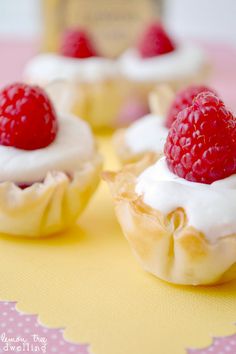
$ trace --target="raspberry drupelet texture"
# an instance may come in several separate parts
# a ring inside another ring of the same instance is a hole
[[[179,113],[169,132],[166,142],[164,150],[169,169],[178,176],[190,181],[208,184],[227,177],[236,173],[236,119],[231,112],[227,109],[222,101],[214,94],[207,92],[203,92],[196,97],[192,105]]]
[[[84,30],[76,29],[72,29],[66,31],[63,36],[60,51],[61,54],[68,57],[76,58],[80,58],[82,59],[91,57],[98,56],[97,52],[94,46],[92,41]]]
[[[166,127],[170,129],[171,126],[177,117],[178,113],[192,104],[195,97],[202,92],[210,92],[216,94],[215,91],[210,88],[206,86],[200,85],[196,85],[194,86],[190,86],[184,89],[179,91],[176,95],[168,111],[166,119],[166,124],[165,122]]]
[[[53,142],[57,134],[58,126],[56,114],[53,105],[44,90],[36,86],[32,86],[22,83],[15,83],[6,87],[0,91],[0,144],[26,150],[33,150],[43,148],[47,146]]]
[[[160,55],[169,53],[175,50],[175,46],[172,40],[171,40],[161,24],[159,23],[152,23],[146,30],[143,34],[138,44],[137,48],[141,56],[141,57],[146,58],[155,57]]]

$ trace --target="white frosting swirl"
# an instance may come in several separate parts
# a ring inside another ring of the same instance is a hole
[[[188,44],[180,45],[173,51],[169,53],[154,57],[148,58],[142,58],[136,49],[131,49],[125,52],[120,59],[120,69],[122,74],[129,79],[136,81],[156,81],[177,80],[197,74],[206,62],[205,56],[202,50],[196,46]]]
[[[163,152],[164,145],[168,134],[168,129],[164,125],[164,118],[162,117],[151,114],[146,116],[132,124],[126,131],[125,136],[125,141],[130,150],[135,153],[141,153],[147,151],[153,151],[158,153]]]
[[[177,176],[170,171],[167,165],[165,156],[153,165],[148,168],[137,178],[136,193],[142,196],[145,203],[155,209],[167,214],[179,207],[183,208],[186,212],[188,220],[188,224],[203,232],[209,241],[213,242],[219,238],[236,233],[236,174],[224,179],[215,182],[210,185],[192,182],[186,180]]]
[[[43,82],[50,82],[56,80],[64,80],[84,82],[93,82],[116,77],[118,69],[117,68],[117,64],[114,60],[101,57],[92,57],[84,59],[67,57],[57,54],[49,53],[47,54],[39,54],[29,61],[25,68],[24,77],[32,82],[40,83]]]
[[[92,157],[95,152],[94,140],[90,129],[87,123],[76,117],[68,115],[67,116],[59,117],[59,130],[55,140],[48,146],[44,148],[30,151],[18,149],[13,147],[0,146],[0,182],[11,181],[19,184],[22,183],[28,183],[39,182],[44,179],[48,172],[60,171],[70,174],[80,169],[81,165]]]

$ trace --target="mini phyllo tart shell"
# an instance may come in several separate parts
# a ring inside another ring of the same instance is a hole
[[[0,183],[0,232],[7,235],[31,237],[41,237],[56,233],[65,229],[72,224],[83,210],[97,186],[99,181],[99,174],[101,170],[102,162],[100,155],[96,154],[93,159],[83,164],[80,170],[75,172],[71,177],[62,172],[49,172],[42,183],[35,183],[24,189],[11,182],[4,182]]]
[[[132,150],[128,145],[125,138],[126,129],[119,129],[113,136],[113,145],[118,158],[122,164],[128,164],[137,162],[143,159],[145,156],[150,154],[158,160],[162,155],[162,153],[157,153],[148,151],[144,151],[140,153],[137,153],[133,151]]]
[[[105,172],[103,176],[110,186],[115,206],[116,215],[124,233],[135,255],[138,259],[145,270],[162,279],[171,283],[189,285],[201,285],[222,283],[230,280],[236,278],[236,234],[216,239],[216,243],[210,243],[202,232],[188,225],[188,219],[185,210],[180,207],[165,215],[159,211],[148,206],[143,202],[142,197],[137,195],[135,191],[136,179],[144,170],[155,162],[156,158],[155,154],[147,154],[142,160],[137,163],[125,166],[122,170],[117,173],[111,172]]]

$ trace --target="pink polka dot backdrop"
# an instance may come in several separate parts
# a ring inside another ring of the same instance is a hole
[[[68,354],[72,353],[77,354],[89,354],[89,349],[87,344],[76,344],[66,341],[63,337],[63,329],[53,329],[47,328],[39,324],[37,319],[37,315],[29,315],[18,312],[15,308],[15,302],[0,302],[0,353],[15,353],[19,352],[24,353],[47,353]]]
[[[236,352],[236,334],[231,336],[223,337],[217,337],[213,338],[213,340],[212,345],[206,348],[200,349],[188,349],[187,352],[189,354],[235,354]]]
[[[29,315],[18,312],[15,308],[15,302],[0,302],[0,353],[12,353],[21,352],[32,353],[36,352],[41,353],[47,353],[68,354],[72,353],[79,354],[90,354],[88,344],[77,344],[67,342],[63,337],[63,329],[53,329],[47,328],[37,322],[37,315]],[[213,338],[212,345],[207,348],[199,349],[187,349],[185,354],[236,354],[236,334],[230,336]]]
[[[29,315],[18,312],[15,308],[15,303],[11,302],[0,302],[0,353],[15,353],[19,352],[32,353],[49,353],[68,354],[72,353],[81,354],[91,354],[89,351],[89,344],[78,344],[67,342],[63,337],[63,329],[49,329],[38,323],[37,315]],[[235,90],[236,74],[235,62],[236,50],[223,45],[207,45],[206,48],[213,63],[214,70],[218,74],[213,76],[211,84],[225,100],[233,110],[236,110]],[[0,68],[1,86],[12,81],[20,80],[22,70],[26,61],[36,53],[37,47],[36,43],[7,41],[0,40],[1,62]],[[198,349],[194,348],[189,348],[185,350],[187,354],[236,354],[236,334],[230,336],[212,339],[212,344],[207,348]],[[124,354],[136,354],[134,353],[121,353]]]

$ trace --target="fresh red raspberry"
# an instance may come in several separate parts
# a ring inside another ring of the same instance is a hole
[[[98,55],[94,47],[92,40],[91,40],[86,32],[82,30],[78,29],[72,29],[66,31],[63,36],[60,51],[61,54],[68,57],[77,58],[87,58],[91,57],[98,56]]]
[[[164,149],[167,162],[169,169],[177,175],[190,181],[208,184],[227,177],[236,173],[236,119],[229,110],[227,110],[223,102],[214,94],[207,92],[202,92],[194,100],[193,104],[179,113],[169,132]]]
[[[167,128],[171,129],[171,126],[175,120],[179,112],[188,107],[192,105],[193,100],[199,93],[208,91],[209,92],[216,94],[212,89],[206,86],[198,85],[194,85],[196,86],[191,86],[179,91],[176,95],[168,111],[165,124]]]
[[[33,150],[43,148],[52,143],[56,136],[58,128],[56,113],[52,104],[49,98],[44,91],[44,90],[36,86],[32,86],[22,83],[15,83],[6,87],[0,91],[0,144],[26,150]]]
[[[158,56],[164,54],[166,54],[175,50],[175,46],[174,44],[160,23],[152,23],[146,30],[143,34],[138,44],[137,48],[142,58],[148,58]]]

